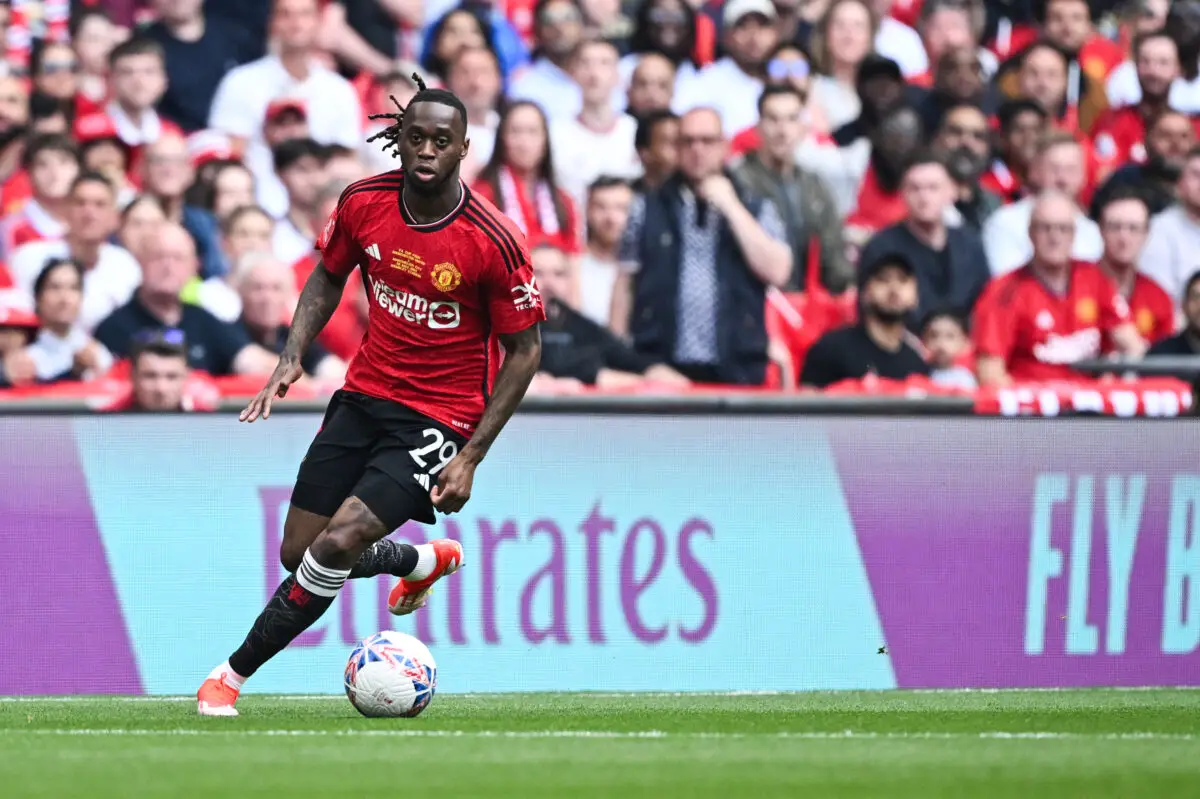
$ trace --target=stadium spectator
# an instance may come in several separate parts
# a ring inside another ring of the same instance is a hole
[[[711,383],[761,384],[766,377],[767,339],[764,320],[766,287],[786,285],[793,267],[781,213],[771,201],[740,194],[723,170],[727,149],[719,114],[713,109],[695,109],[680,119],[680,171],[656,190],[635,199],[622,241],[620,261],[632,275],[632,288],[626,278],[617,291],[631,290],[631,314],[626,327],[638,352],[668,364],[693,381]]]
[[[114,311],[96,328],[95,336],[110,352],[119,357],[129,354],[141,336],[180,331],[187,343],[187,358],[190,366],[214,376],[270,373],[277,361],[277,356],[250,342],[237,327],[224,323],[202,308],[182,301],[181,295],[185,286],[196,275],[198,262],[194,241],[184,228],[169,221],[147,239],[142,256],[143,280],[129,302]]]
[[[1147,124],[1168,109],[1168,96],[1172,83],[1182,75],[1177,46],[1166,30],[1138,37],[1134,42],[1133,55],[1138,82],[1141,88],[1141,100],[1133,105],[1111,108],[1098,119],[1091,132],[1103,177],[1120,165],[1130,162],[1139,164],[1145,162],[1147,155],[1145,145]]]
[[[795,155],[797,149],[808,134],[803,96],[791,85],[767,86],[759,100],[759,149],[746,155],[734,173],[745,188],[760,196],[769,198],[781,212],[787,231],[787,240],[792,252],[793,271],[786,288],[790,290],[802,290],[806,287],[811,247],[817,245],[819,254],[818,267],[820,283],[833,293],[840,293],[853,283],[853,266],[846,257],[842,222],[830,191],[821,178],[796,164]]]
[[[70,135],[73,128],[73,104],[69,101],[61,101],[41,92],[35,92],[29,98],[29,133],[34,136],[47,134],[64,135]]]
[[[1144,352],[1144,343],[1131,321],[1128,306],[1107,276],[1093,264],[1074,259],[1072,249],[1080,216],[1071,195],[1051,190],[1039,195],[1032,205],[1029,232],[1033,250],[1030,262],[991,281],[975,308],[974,334],[979,384],[999,387],[1017,381],[1069,380],[1076,375],[1069,365],[1114,349],[1134,358]]]
[[[90,331],[111,312],[129,299],[141,280],[141,271],[137,262],[126,250],[107,242],[117,229],[118,219],[115,190],[103,176],[93,173],[85,173],[76,178],[71,188],[67,216],[67,233],[62,240],[32,242],[21,247],[12,256],[9,265],[15,284],[31,298],[35,281],[48,261],[53,258],[69,259],[81,265],[85,270],[80,324],[85,331]]]
[[[538,0],[534,11],[535,58],[527,68],[516,75],[510,83],[508,98],[514,101],[527,101],[537,105],[548,119],[554,120],[575,118],[579,114],[583,103],[579,86],[568,73],[571,58],[584,35],[582,11],[578,0]],[[614,110],[621,111],[626,103],[620,86],[616,86],[611,94],[610,102]]]
[[[879,22],[879,26],[873,42],[875,52],[896,62],[907,79],[928,72],[930,65],[927,54],[920,36],[913,28],[890,15],[895,0],[872,0],[872,9]]]
[[[158,19],[145,30],[146,37],[157,43],[163,55],[167,79],[166,89],[158,105],[159,112],[188,133],[207,127],[209,110],[218,87],[226,73],[253,57],[256,46],[250,41],[244,28],[232,26],[223,18],[206,14],[201,0],[151,0]]]
[[[1040,138],[1028,181],[1030,188],[1039,191],[1053,191],[1074,198],[1079,196],[1085,181],[1084,153],[1081,146],[1071,133],[1054,130]],[[1029,234],[1031,213],[1036,199],[1030,196],[997,210],[987,221],[982,230],[987,260],[993,275],[1003,275],[1016,269],[1029,261],[1032,250]],[[1071,228],[1072,258],[1093,263],[1099,259],[1103,251],[1103,244],[1098,227],[1077,208],[1075,224]]]
[[[947,109],[933,141],[933,152],[943,160],[957,189],[954,206],[961,216],[964,224],[979,232],[988,217],[1003,204],[1000,198],[980,185],[981,178],[988,165],[990,151],[987,119],[978,107],[971,105],[958,105]]]
[[[1029,180],[1037,154],[1038,141],[1049,128],[1049,116],[1035,101],[1019,99],[1003,102],[997,110],[998,130],[996,145],[996,156],[981,179],[981,186],[997,195],[1005,202],[1016,202],[1027,193]]]
[[[80,69],[77,79],[77,116],[82,116],[102,109],[109,96],[109,55],[119,40],[116,28],[102,10],[82,6],[72,17],[69,34]]]
[[[688,386],[688,380],[653,357],[638,353],[606,328],[585,316],[572,307],[569,298],[577,293],[569,255],[557,247],[536,243],[531,254],[532,268],[546,306],[547,318],[541,325],[543,349],[540,371],[558,379],[575,380],[582,384],[602,388],[624,388],[639,385],[646,381],[677,387]]]
[[[370,176],[357,151],[337,145],[328,145],[320,148],[320,156],[323,173],[327,182],[337,182],[346,186]]]
[[[845,380],[861,379],[869,374],[883,379],[904,380],[915,375],[929,375],[929,367],[908,340],[906,322],[918,305],[918,287],[912,264],[900,255],[891,253],[873,262],[865,262],[859,273],[859,298],[861,315],[860,322],[825,333],[808,351],[801,373],[800,385],[818,388],[825,388]]]
[[[952,311],[935,310],[926,315],[920,326],[922,344],[927,354],[927,361],[930,367],[930,378],[935,384],[969,390],[978,387],[974,372],[963,363],[969,357],[970,345],[965,318]]]
[[[1142,192],[1155,216],[1175,203],[1177,184],[1191,150],[1197,142],[1196,130],[1191,120],[1179,112],[1167,109],[1149,122],[1145,141],[1146,155],[1145,163],[1131,163],[1116,169],[1092,198],[1091,216],[1096,217],[1098,208],[1109,194],[1121,186],[1134,186]]]
[[[672,111],[682,113],[698,107],[712,107],[720,114],[724,129],[729,137],[755,125],[758,118],[756,102],[764,87],[767,63],[780,39],[775,27],[777,12],[771,0],[727,0],[722,9],[722,43],[725,56],[693,76],[679,81],[672,103]]]
[[[25,136],[29,118],[28,93],[22,81],[14,77],[0,76],[0,214],[5,216],[19,211],[32,193],[27,171],[21,168],[25,144]]]
[[[1148,237],[1139,262],[1141,271],[1156,281],[1177,303],[1182,299],[1184,285],[1196,269],[1200,250],[1200,146],[1189,151],[1177,184],[1177,203],[1152,218]]]
[[[1131,318],[1140,335],[1150,344],[1170,336],[1175,330],[1175,304],[1166,292],[1154,280],[1138,271],[1138,261],[1146,242],[1150,223],[1149,208],[1142,194],[1133,187],[1125,187],[1110,195],[1099,209],[1098,220],[1105,250],[1097,266],[1112,280],[1129,307]]]
[[[1031,99],[1048,113],[1057,126],[1069,131],[1088,130],[1108,106],[1101,86],[1074,69],[1070,56],[1057,46],[1047,41],[1040,41],[1032,44],[1022,52],[1014,67],[998,78],[997,84],[1001,93],[1009,99]],[[1076,81],[1078,88],[1068,87],[1072,81]]]
[[[201,261],[201,276],[206,277],[223,274],[228,268],[221,256],[219,245],[219,228],[216,218],[207,210],[186,204],[184,197],[193,180],[194,172],[187,151],[185,140],[179,134],[167,134],[146,147],[142,161],[143,188],[160,202],[169,220],[183,226],[194,239]]]
[[[234,263],[248,252],[270,251],[276,223],[262,208],[252,205],[245,205],[236,209],[226,216],[222,223],[222,247],[228,263]]]
[[[982,3],[957,0],[929,0],[921,4],[916,27],[921,38],[931,67],[936,68],[950,52],[961,50],[976,53],[983,78],[989,79],[996,73],[998,65],[996,55],[980,45],[985,13]],[[918,86],[927,87],[933,83],[932,69],[927,75],[912,76],[911,82]]]
[[[118,202],[119,207],[123,207],[137,195],[137,189],[130,177],[130,170],[132,150],[122,142],[116,134],[115,128],[94,130],[94,135],[80,139],[80,157],[84,171],[96,172],[105,176],[117,190]]]
[[[23,168],[29,175],[32,195],[19,213],[6,219],[4,223],[4,253],[9,256],[19,247],[30,242],[61,239],[66,233],[66,220],[71,188],[80,171],[79,153],[73,142],[65,136],[52,134],[34,138],[26,147],[23,160]]]
[[[155,108],[166,89],[166,75],[162,48],[157,42],[144,38],[132,38],[114,47],[109,56],[112,97],[102,110],[79,117],[75,124],[76,137],[82,138],[94,138],[96,131],[113,129],[122,142],[133,150],[132,158],[135,165],[145,146],[156,143],[162,136],[181,132],[177,125],[159,116]]]
[[[271,250],[279,258],[289,264],[294,263],[313,249],[317,228],[324,220],[316,219],[318,195],[326,180],[321,147],[312,139],[295,139],[278,144],[274,149],[276,174],[287,190],[288,212],[275,225]]]
[[[256,202],[279,220],[288,213],[288,201],[287,192],[276,171],[274,160],[274,149],[286,142],[303,139],[311,139],[309,131],[309,117],[306,104],[298,99],[287,97],[274,100],[267,106],[263,130],[263,139],[269,158],[265,160],[257,156],[257,149],[245,161],[255,180]]]
[[[1171,3],[1166,22],[1160,29],[1168,31],[1177,45],[1182,75],[1173,82],[1168,94],[1168,104],[1173,109],[1189,115],[1200,112],[1200,77],[1197,73],[1200,56],[1200,5],[1180,0]],[[1127,60],[1111,72],[1106,85],[1106,91],[1110,105],[1114,107],[1136,106],[1142,98],[1135,62]]]
[[[267,111],[273,101],[283,98],[302,102],[307,110],[308,135],[319,143],[358,148],[362,137],[362,113],[357,93],[343,77],[319,64],[318,31],[318,0],[275,0],[271,7],[271,31],[276,47],[274,53],[231,70],[222,81],[213,100],[208,127],[224,132],[231,136],[237,149],[244,154],[244,161],[259,179],[272,172],[272,154],[264,134]]]
[[[36,315],[27,309],[23,297],[15,297],[9,292],[0,292],[0,388],[20,387],[34,383],[37,378],[37,364],[26,349],[36,334],[39,322]]]
[[[669,109],[648,114],[639,120],[635,136],[635,146],[642,169],[642,176],[633,184],[636,191],[643,192],[655,189],[677,170],[679,159],[679,118]]]
[[[148,237],[154,234],[162,223],[167,221],[165,212],[157,199],[149,195],[139,195],[122,209],[117,235],[117,242],[136,258],[142,252]]]
[[[474,7],[462,6],[447,12],[431,26],[428,39],[429,43],[425,50],[420,66],[427,73],[426,78],[432,77],[446,83],[452,65],[465,50],[482,48],[491,51],[492,47],[486,19]]]
[[[1189,277],[1184,288],[1182,305],[1182,314],[1184,318],[1184,329],[1176,335],[1158,342],[1150,348],[1147,355],[1188,355],[1193,356],[1200,355],[1200,269]],[[1194,379],[1194,374],[1180,377],[1190,381]]]
[[[821,110],[810,97],[810,68],[807,55],[797,46],[789,42],[784,42],[778,46],[768,62],[766,86],[789,87],[798,92],[805,101],[806,135],[805,141],[819,141],[815,131],[827,131],[828,126],[821,116]],[[731,151],[734,156],[740,156],[761,147],[758,125],[735,134],[731,142]]]
[[[911,267],[918,286],[918,304],[908,322],[916,329],[921,317],[935,308],[951,309],[966,316],[990,277],[979,232],[967,226],[948,226],[947,221],[951,219],[955,186],[945,165],[936,156],[922,155],[913,159],[903,175],[900,188],[905,210],[904,220],[882,230],[869,240],[862,251],[860,262],[870,264],[888,257],[899,256]]]
[[[365,334],[369,307],[362,280],[347,280],[347,282],[338,305],[328,323],[317,337],[317,341],[332,353],[348,363],[357,352]],[[325,219],[333,218],[342,189],[334,183],[322,189],[319,199],[319,217]],[[314,250],[293,265],[296,293],[301,292],[317,263],[318,255]],[[239,220],[240,225],[257,225],[261,228],[261,222],[251,212],[244,212]],[[247,239],[255,233],[254,229],[249,229]]]
[[[70,44],[45,40],[37,40],[31,52],[30,71],[33,92],[60,101],[70,103],[73,115],[78,85],[79,63]]]
[[[165,334],[144,336],[136,343],[130,354],[132,394],[127,402],[112,410],[133,410],[147,412],[175,412],[189,410],[186,392],[189,370],[186,349],[189,343],[178,330]]]
[[[632,191],[626,181],[610,176],[601,176],[592,183],[588,190],[586,204],[586,241],[585,250],[578,260],[579,312],[601,327],[610,327],[614,317],[627,318],[629,309],[613,310],[614,287],[619,273],[619,249],[622,235],[626,225],[632,200]]]
[[[586,28],[591,34],[610,42],[623,54],[629,52],[630,41],[634,28],[632,19],[624,13],[621,0],[582,0]]]
[[[632,88],[634,72],[647,60],[656,60],[650,56],[660,56],[672,66],[671,72],[674,83],[667,97],[674,93],[674,87],[681,79],[686,80],[694,76],[701,65],[698,52],[698,30],[702,25],[712,32],[712,19],[702,14],[698,14],[693,6],[683,0],[641,0],[634,14],[634,29],[630,43],[630,53],[621,60],[620,68],[623,79]],[[663,74],[661,69],[656,69],[657,74]]]
[[[235,211],[222,226],[222,244],[224,256],[232,268],[223,275],[201,280],[198,275],[188,282],[180,296],[186,302],[201,306],[222,322],[235,323],[242,312],[242,306],[238,283],[240,276],[233,267],[251,254],[270,253],[272,234],[276,223],[258,206],[244,206]]]
[[[89,380],[101,376],[112,366],[113,356],[79,326],[79,317],[82,304],[84,271],[79,264],[69,259],[50,259],[36,278],[33,291],[39,330],[35,339],[26,350],[35,363],[37,383],[52,383],[67,380]]]
[[[872,55],[863,61],[857,71],[858,115],[832,132],[834,148],[823,146],[811,139],[805,141],[798,155],[798,163],[824,178],[832,190],[840,211],[849,214],[856,206],[856,199],[863,184],[871,156],[871,135],[878,130],[884,117],[904,105],[906,88],[898,67],[893,61]],[[814,91],[818,85],[814,79]]]
[[[582,207],[586,200],[588,187],[598,176],[607,175],[633,180],[642,173],[635,148],[636,120],[627,114],[614,111],[610,102],[613,91],[619,87],[618,52],[610,42],[594,39],[582,41],[570,61],[570,73],[581,89],[582,107],[578,117],[557,120],[552,123],[550,132],[557,182],[572,198],[578,207]]]
[[[904,218],[906,209],[900,188],[906,166],[922,145],[924,135],[920,115],[909,106],[901,106],[886,113],[870,133],[870,155],[866,172],[859,187],[853,211],[846,221],[847,228],[873,233]]]
[[[211,195],[203,207],[214,214],[218,221],[223,221],[235,210],[242,207],[255,204],[255,182],[252,173],[242,163],[235,161],[226,161],[219,164],[211,173]]]
[[[290,266],[264,252],[244,254],[235,267],[235,283],[239,300],[240,318],[237,323],[249,339],[272,353],[281,354],[286,346],[289,329],[281,320],[290,317],[295,302],[294,281]],[[346,363],[326,351],[318,342],[314,342],[302,356],[301,365],[305,373],[321,379],[338,381],[345,378]]]
[[[1112,70],[1124,60],[1125,54],[1121,46],[1098,32],[1093,23],[1093,13],[1088,0],[1044,0],[1039,4],[1035,4],[1034,9],[1041,12],[1040,17],[1046,39],[1068,54],[1074,63],[1078,64],[1084,76],[1096,86],[1101,89]]]
[[[862,0],[833,0],[815,27],[810,42],[811,63],[817,73],[811,80],[811,96],[832,131],[856,119],[862,111],[860,67],[871,53],[873,40],[878,30],[878,25],[870,6]],[[898,65],[889,59],[882,59],[894,65],[897,79],[902,79]]]
[[[467,4],[483,15],[489,26],[487,37],[490,47],[496,54],[502,74],[506,79],[511,79],[519,68],[529,61],[529,52],[523,38],[524,30],[518,32],[516,25],[506,17],[504,4],[494,4],[486,1]],[[421,52],[429,52],[432,46],[432,40],[437,28],[436,22],[428,26]],[[526,19],[530,17],[528,4],[524,4],[514,7],[514,11]],[[427,3],[425,9],[427,19],[440,19],[441,15],[433,11],[431,4]],[[455,0],[437,0],[448,5],[447,14],[455,4]],[[519,23],[519,27],[528,29],[529,25],[523,18]]]
[[[447,88],[459,97],[467,111],[468,130],[467,135],[470,145],[467,161],[463,165],[464,173],[469,164],[474,167],[474,174],[461,174],[464,180],[471,181],[491,156],[500,119],[499,107],[503,96],[503,86],[499,63],[493,51],[480,47],[468,47],[459,52],[448,72]],[[372,145],[372,153],[378,150]]]
[[[964,104],[978,107],[986,117],[996,112],[997,104],[997,94],[984,78],[978,51],[973,48],[959,48],[947,52],[936,64],[933,84],[929,92],[917,105],[927,130],[937,130],[949,109]]]
[[[670,109],[676,78],[676,69],[669,59],[658,53],[646,53],[638,57],[638,63],[630,78],[627,96],[627,113],[637,118],[641,118],[650,113]]]
[[[578,215],[574,202],[557,184],[549,142],[549,133],[544,115],[537,105],[528,101],[518,101],[507,105],[501,120],[492,157],[472,185],[472,189],[494,203],[532,240],[545,239],[559,244],[569,252],[578,252],[580,231]]]

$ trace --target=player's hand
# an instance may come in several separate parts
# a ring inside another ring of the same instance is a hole
[[[436,509],[447,514],[452,514],[462,509],[470,498],[475,468],[475,464],[460,454],[454,457],[441,473],[437,485],[432,489],[431,500]]]
[[[303,375],[303,370],[298,361],[281,356],[278,364],[266,385],[258,393],[240,415],[239,419],[243,422],[254,422],[260,415],[264,419],[269,418],[273,401],[275,397],[283,398],[291,385],[300,379]]]

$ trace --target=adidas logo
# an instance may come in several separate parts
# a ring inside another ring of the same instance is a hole
[[[381,257],[379,248],[377,243],[373,243],[365,248],[365,252],[374,259],[379,260]]]
[[[430,489],[430,480],[429,475],[422,473],[415,473],[413,476],[416,481],[424,490],[429,491]]]

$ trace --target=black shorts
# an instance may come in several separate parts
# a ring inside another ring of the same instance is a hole
[[[427,524],[435,522],[430,492],[437,483],[440,472],[466,443],[466,438],[453,429],[397,403],[339,389],[330,400],[322,426],[300,466],[291,501],[297,508],[331,518],[346,499],[354,495],[392,531],[410,519]]]

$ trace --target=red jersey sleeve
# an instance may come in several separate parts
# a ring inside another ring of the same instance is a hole
[[[975,306],[973,342],[977,355],[1001,357],[1007,362],[1015,346],[1017,322],[1013,297],[1016,286],[1007,278],[990,281]]]
[[[1103,333],[1108,334],[1122,325],[1131,322],[1132,317],[1128,303],[1118,290],[1113,282],[1107,279],[1097,280],[1097,304],[1100,310],[1099,327]]]
[[[540,292],[533,277],[528,249],[523,235],[507,219],[504,223],[510,236],[504,237],[505,252],[501,252],[499,246],[489,241],[489,247],[485,254],[486,261],[483,272],[482,291],[493,332],[500,334],[515,333],[546,319]]]
[[[353,237],[350,215],[347,210],[348,199],[344,194],[337,207],[331,215],[316,242],[316,248],[321,254],[323,263],[327,271],[340,277],[347,277],[358,264],[359,253]]]

